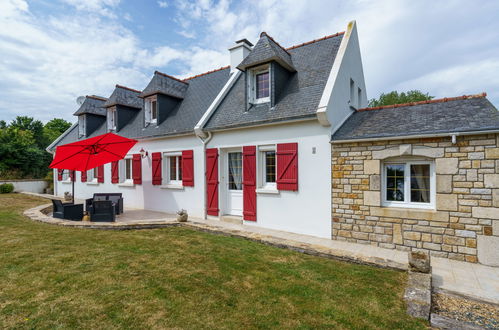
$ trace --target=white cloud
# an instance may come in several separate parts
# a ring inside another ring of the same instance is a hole
[[[159,7],[162,8],[166,8],[168,7],[168,3],[165,1],[157,1]]]
[[[78,10],[85,11],[112,18],[116,18],[116,15],[112,12],[113,8],[117,7],[121,0],[62,0],[66,3],[73,6]]]

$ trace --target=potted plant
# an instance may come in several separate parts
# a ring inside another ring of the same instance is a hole
[[[186,222],[188,218],[188,214],[186,210],[182,209],[178,211],[177,212],[177,221],[180,222]]]

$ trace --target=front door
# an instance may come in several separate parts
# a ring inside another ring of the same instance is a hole
[[[226,212],[231,215],[242,216],[243,208],[242,176],[242,152],[229,152],[227,155],[227,183],[227,203]]]

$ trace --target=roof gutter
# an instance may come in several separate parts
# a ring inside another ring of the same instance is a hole
[[[499,134],[499,129],[492,129],[494,130],[472,131],[455,132],[437,133],[430,134],[410,135],[403,136],[381,137],[377,137],[361,139],[334,140],[330,141],[331,144],[352,143],[359,142],[382,141],[394,140],[409,139],[425,138],[455,136],[479,135],[482,134]]]
[[[225,97],[237,80],[241,74],[241,71],[237,71],[232,73],[229,79],[225,85],[211,104],[194,128],[194,131],[197,136],[203,139],[208,138],[207,134],[202,130],[215,111],[218,107],[221,102]]]

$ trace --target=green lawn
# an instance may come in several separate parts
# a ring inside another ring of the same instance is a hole
[[[214,235],[182,228],[130,231],[104,231],[60,227],[34,222],[22,216],[22,210],[48,201],[33,197],[15,194],[0,195],[0,328],[98,328],[102,329],[125,328],[244,328],[354,328],[403,329],[426,328],[425,323],[411,318],[406,314],[402,297],[407,277],[406,273],[318,258],[241,239]]]

